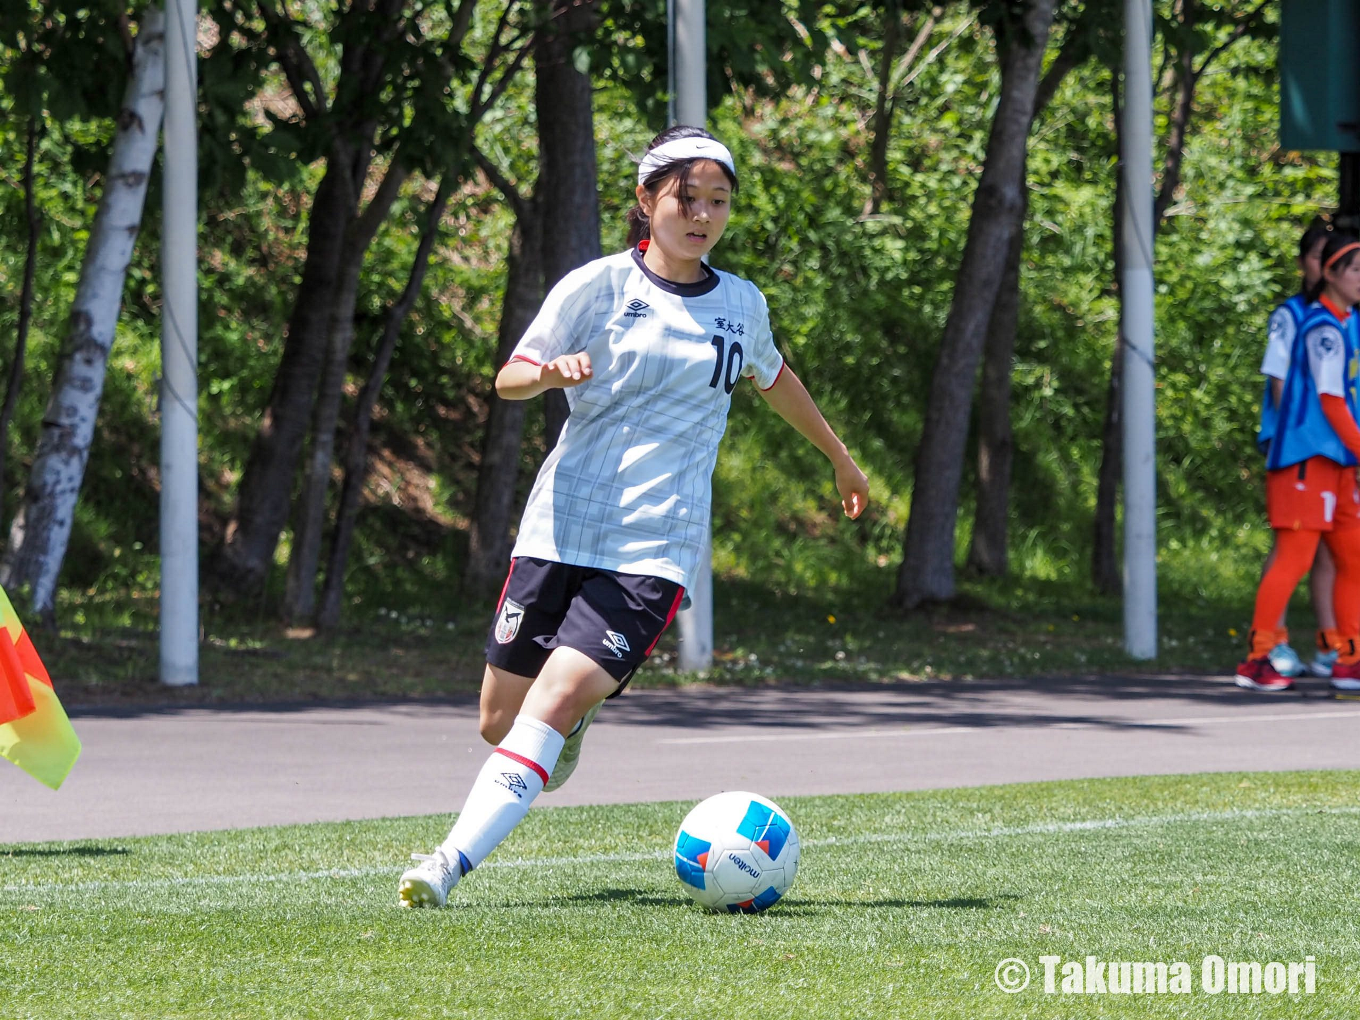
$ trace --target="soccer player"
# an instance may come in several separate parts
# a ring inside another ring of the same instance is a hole
[[[1289,369],[1298,325],[1307,314],[1308,302],[1305,295],[1321,279],[1321,254],[1331,228],[1323,220],[1315,220],[1305,231],[1299,243],[1298,264],[1303,283],[1301,291],[1277,307],[1269,318],[1268,343],[1260,371],[1266,376],[1257,445],[1267,454],[1274,434],[1280,394]],[[1283,613],[1277,625],[1276,641],[1268,656],[1277,671],[1286,677],[1297,677],[1306,671],[1317,677],[1330,677],[1337,653],[1326,645],[1325,632],[1336,628],[1332,597],[1335,580],[1335,567],[1326,543],[1320,543],[1310,573],[1310,590],[1318,625],[1317,650],[1311,663],[1305,666],[1286,639],[1286,623]],[[1263,573],[1269,570],[1275,555],[1274,544],[1263,565]]]
[[[522,820],[539,791],[559,787],[576,765],[584,732],[605,698],[619,695],[678,611],[709,534],[712,474],[733,391],[743,377],[752,379],[769,405],[829,458],[845,514],[856,519],[868,503],[868,481],[774,345],[765,298],[752,283],[708,267],[704,261],[727,225],[738,176],[729,150],[700,128],[676,126],[655,137],[640,164],[627,251],[591,262],[567,275],[553,290],[495,382],[505,399],[529,399],[551,388],[565,389],[571,415],[533,485],[489,638],[481,704],[481,733],[494,748],[444,843],[401,876],[398,895],[405,906],[443,906],[456,883],[483,860]]]
[[[1327,542],[1337,569],[1334,596],[1337,626],[1323,634],[1328,649],[1338,652],[1330,683],[1338,690],[1360,690],[1360,490],[1357,486],[1355,466],[1360,459],[1360,428],[1357,424],[1357,374],[1360,370],[1360,332],[1353,308],[1360,299],[1360,241],[1339,232],[1328,238],[1322,251],[1322,277],[1307,294],[1309,308],[1298,328],[1289,368],[1279,395],[1279,412],[1267,459],[1267,512],[1276,536],[1276,556],[1262,579],[1255,604],[1249,658],[1237,667],[1237,685],[1261,691],[1287,691],[1293,683],[1270,663],[1269,654],[1279,636],[1275,629],[1292,591],[1312,563],[1320,540]]]

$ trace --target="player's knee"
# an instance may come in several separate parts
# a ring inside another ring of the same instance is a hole
[[[483,739],[489,744],[494,746],[500,744],[508,734],[513,724],[513,717],[510,713],[482,710],[480,721],[480,732]]]

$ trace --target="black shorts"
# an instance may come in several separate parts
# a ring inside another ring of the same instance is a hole
[[[487,641],[486,657],[489,664],[520,676],[536,677],[554,648],[565,646],[584,653],[619,682],[618,695],[650,654],[679,609],[685,589],[671,580],[577,566],[527,557],[513,559]]]

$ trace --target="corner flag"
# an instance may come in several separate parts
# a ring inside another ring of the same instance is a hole
[[[53,689],[49,676],[5,593],[0,588],[0,754],[52,789],[58,789],[73,766],[81,751],[81,745]]]

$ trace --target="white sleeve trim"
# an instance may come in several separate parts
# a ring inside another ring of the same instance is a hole
[[[1268,340],[1260,371],[1265,375],[1282,380],[1287,377],[1292,358],[1292,350],[1297,330],[1297,323],[1293,315],[1287,307],[1281,306],[1272,313],[1269,321]]]
[[[1309,361],[1309,366],[1316,389],[1320,395],[1344,396],[1346,363],[1345,344],[1341,329],[1330,323],[1323,323],[1310,329],[1304,338]]]

